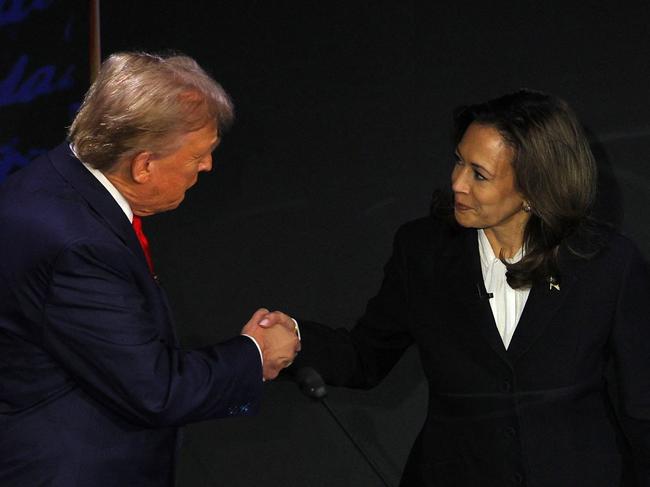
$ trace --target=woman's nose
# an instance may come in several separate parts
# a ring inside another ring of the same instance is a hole
[[[469,187],[468,172],[465,168],[461,167],[456,167],[452,173],[452,191],[456,193],[469,193]]]

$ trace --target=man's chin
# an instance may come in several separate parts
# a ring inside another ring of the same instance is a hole
[[[185,194],[178,199],[172,202],[167,206],[163,209],[162,208],[161,212],[174,210],[178,208],[184,200]]]
[[[173,201],[168,202],[163,205],[152,207],[134,209],[134,214],[143,217],[150,216],[156,214],[174,210],[180,206],[184,199],[185,195],[183,194],[181,197]]]

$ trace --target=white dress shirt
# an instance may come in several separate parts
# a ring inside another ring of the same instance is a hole
[[[96,178],[106,189],[118,204],[125,214],[131,223],[133,223],[133,212],[125,198],[121,194],[104,174],[98,169],[94,168],[82,161],[82,163]]]
[[[506,266],[495,254],[484,231],[479,228],[478,233],[478,241],[482,273],[486,291],[494,296],[489,300],[496,325],[505,347],[507,349],[514,333],[530,292],[530,288],[520,289],[514,289],[509,286],[506,279]],[[506,261],[510,263],[518,262],[523,256],[523,249],[519,249],[516,255]]]

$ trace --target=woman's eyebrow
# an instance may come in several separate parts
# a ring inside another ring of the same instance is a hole
[[[493,172],[489,170],[483,165],[479,163],[475,162],[471,162],[469,163],[473,168],[478,169],[480,169],[485,172],[488,176],[492,177],[494,176]],[[459,148],[457,146],[454,152],[458,158],[464,161],[465,160],[460,152]]]

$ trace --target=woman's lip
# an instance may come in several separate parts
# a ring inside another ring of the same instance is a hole
[[[456,202],[455,205],[455,209],[458,211],[466,211],[471,209],[471,207],[464,205],[460,203]]]

